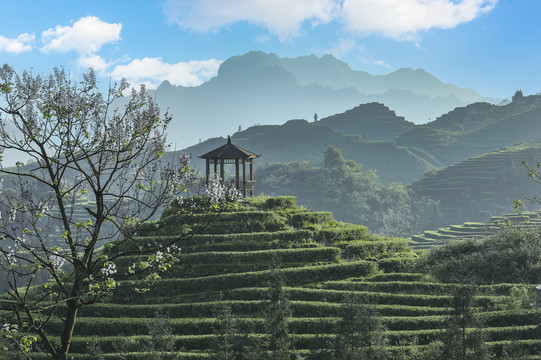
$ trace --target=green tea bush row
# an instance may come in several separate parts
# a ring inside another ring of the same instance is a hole
[[[234,233],[220,234],[195,234],[181,239],[178,244],[182,249],[195,245],[209,244],[228,243],[240,241],[253,243],[254,244],[261,242],[269,242],[277,240],[281,240],[289,242],[301,242],[309,239],[314,235],[311,230],[300,229],[298,230],[286,230],[271,232]],[[167,243],[178,238],[178,236],[172,235],[151,235],[147,236],[141,236],[135,237],[128,247],[124,247],[128,250],[137,250],[139,247],[143,249],[151,247],[155,242],[160,243]]]
[[[419,262],[419,258],[413,257],[396,257],[391,258],[387,258],[381,259],[377,261],[379,268],[385,272],[393,273],[400,272],[413,271]]]
[[[140,335],[138,336],[110,336],[106,337],[102,336],[94,337],[88,336],[84,337],[76,336],[72,339],[70,350],[73,353],[87,353],[89,344],[93,343],[103,352],[112,353],[117,352],[120,347],[123,353],[130,352],[136,352],[152,343],[152,338],[148,335]],[[186,335],[182,336],[174,335],[170,337],[174,342],[174,348],[180,351],[193,350],[204,350],[210,347],[215,335]]]
[[[256,197],[248,198],[248,202],[252,205],[263,210],[279,210],[294,209],[297,207],[296,200],[296,196],[282,196],[270,197],[258,196]]]
[[[152,296],[168,296],[186,293],[202,292],[207,290],[216,291],[221,291],[235,288],[261,286],[266,285],[273,275],[272,270],[233,274],[227,274],[196,278],[180,279],[166,279],[158,280],[153,286],[150,292]],[[314,282],[318,282],[330,279],[342,279],[354,276],[366,276],[375,272],[377,267],[375,263],[366,261],[356,261],[356,262],[293,268],[289,268],[280,270],[284,275],[288,285],[299,285]],[[132,295],[130,287],[136,284],[132,281],[125,281],[123,287],[119,288],[115,291],[115,297],[125,298]]]
[[[205,264],[183,265],[174,265],[174,267],[161,275],[162,278],[191,278],[212,276],[226,274],[240,273],[260,271],[268,270],[273,266],[268,262],[262,262],[260,263],[241,263],[237,264],[233,263],[225,264]],[[281,268],[289,268],[302,267],[308,265],[304,262],[302,263],[286,263],[285,262],[281,263]],[[322,265],[331,262],[319,262],[318,263],[314,263],[311,265]]]
[[[384,257],[391,253],[399,253],[408,250],[408,239],[392,239],[394,240],[372,241],[360,241],[350,242],[344,250],[344,255],[348,258],[352,258],[357,257],[363,259]]]
[[[193,303],[188,303],[172,304],[168,303],[164,304],[155,304],[133,305],[127,306],[124,304],[104,304],[100,303],[89,307],[83,307],[80,311],[80,316],[85,317],[108,317],[112,318],[121,317],[127,317],[134,318],[138,317],[145,318],[150,318],[158,316],[161,314],[171,318],[191,318],[214,317],[215,309],[220,305],[226,305],[230,307],[233,314],[244,315],[249,315],[256,314],[264,308],[265,302],[260,300],[252,301],[217,301]]]
[[[100,318],[82,317],[77,320],[77,325],[74,331],[74,336],[86,336],[96,334],[103,336],[111,336],[123,334],[123,336],[144,335],[149,333],[149,324],[157,320],[150,318]],[[197,335],[212,334],[216,326],[216,318],[175,318],[166,320],[172,333],[176,335]],[[264,318],[257,318],[243,317],[236,320],[237,326],[237,330],[241,332],[261,332],[263,328]],[[60,333],[62,329],[62,323],[56,319],[48,323],[47,330],[51,333]]]
[[[179,244],[183,247],[186,246],[210,243],[217,243],[241,241],[260,242],[268,242],[276,240],[281,240],[291,242],[301,242],[313,237],[313,231],[305,229],[299,229],[297,230],[284,230],[272,232],[233,233],[221,234],[195,234],[192,238],[184,240]]]
[[[214,312],[218,305],[224,304],[230,307],[233,314],[243,316],[261,314],[265,307],[265,300],[235,300],[231,301],[215,301],[194,303],[133,305],[127,306],[123,304],[96,304],[89,307],[85,307],[80,310],[80,317],[134,317],[151,318],[163,314],[172,318],[187,318],[214,317]],[[298,301],[291,301],[290,305],[293,317],[340,317],[341,303]],[[450,313],[448,308],[427,307],[396,305],[370,305],[382,316],[421,316],[444,315]],[[64,307],[60,307],[58,311],[63,312]]]
[[[494,341],[486,342],[485,344],[489,350],[499,358],[503,356],[504,352],[509,355],[509,354],[517,356],[517,353],[521,354],[520,360],[539,359],[539,355],[541,352],[541,340],[537,339],[520,339],[516,340],[508,340]],[[527,356],[526,354],[536,354],[531,356]]]
[[[286,293],[291,300],[308,301],[318,301],[335,302],[339,303],[343,302],[348,294],[354,294],[361,297],[365,303],[373,304],[398,305],[417,306],[442,307],[448,307],[452,296],[417,294],[399,294],[381,293],[357,291],[351,291],[320,289],[298,288],[286,288]],[[261,288],[239,288],[226,293],[227,299],[234,299],[253,300],[260,299],[265,290]],[[493,307],[497,302],[503,302],[504,297],[492,296],[478,296],[474,298],[478,307],[487,308]]]
[[[492,327],[503,327],[511,325],[515,326],[536,325],[539,323],[539,309],[520,309],[518,310],[506,310],[486,312],[478,314],[477,316],[483,326]]]
[[[272,249],[293,248],[313,248],[320,247],[321,245],[312,241],[294,242],[290,242],[282,240],[276,240],[272,241],[266,242],[236,241],[231,243],[223,243],[200,245],[196,245],[182,249],[181,251],[185,253],[194,253],[215,251],[217,252],[240,251],[248,251]]]
[[[183,231],[183,227],[187,225],[191,227],[206,224],[202,232],[209,234],[240,233],[284,230],[287,226],[283,218],[276,213],[264,211],[241,211],[237,212],[228,212],[215,215],[197,214],[175,216],[171,216],[154,223],[150,223],[140,228],[138,232],[141,236],[158,235],[177,235]]]
[[[339,227],[325,228],[318,231],[314,234],[314,239],[320,243],[329,244],[333,244],[342,241],[358,240],[362,240],[368,235],[368,231],[366,226],[358,225],[348,225]]]
[[[422,273],[396,272],[398,273],[391,272],[393,273],[380,273],[366,279],[363,278],[362,281],[386,282],[387,281],[421,281],[426,278],[427,275]]]
[[[264,263],[271,264],[275,259],[285,263],[295,263],[328,262],[336,261],[342,251],[338,248],[326,247],[318,248],[275,249],[271,250],[262,250],[242,252],[208,252],[185,254],[178,255],[179,263],[185,265],[198,264],[258,263]],[[128,265],[132,261],[144,261],[146,257],[137,257],[125,260]],[[116,265],[122,265],[121,261]]]
[[[541,348],[541,341],[532,337],[538,335],[538,331],[530,327],[517,328],[511,327],[507,328],[486,328],[482,331],[488,339],[487,345],[492,351],[505,346],[510,346],[517,343],[523,348],[529,349],[528,353],[534,353]],[[94,342],[103,352],[117,352],[120,344],[124,352],[137,351],[153,340],[147,335],[134,336],[119,338],[115,336],[103,337],[74,337],[71,349],[74,353],[86,353],[89,343]],[[420,346],[439,340],[443,333],[444,329],[424,329],[426,330],[403,331],[385,331],[384,334],[389,341],[390,349],[395,346],[399,346],[405,342],[414,340]],[[327,333],[321,333],[311,334],[291,334],[290,339],[294,348],[315,351],[328,345],[336,335]],[[207,334],[208,335],[174,335],[170,337],[174,340],[174,347],[182,351],[199,350],[204,351],[210,348],[215,336]],[[254,338],[261,335],[251,334],[248,338]],[[525,339],[517,338],[523,335],[531,337]],[[469,333],[474,329],[468,329]],[[492,339],[504,338],[499,340]]]
[[[155,320],[151,318],[96,318],[82,317],[78,321],[74,336],[99,334],[101,336],[112,336],[121,334],[127,336],[149,334],[148,324]],[[443,328],[445,316],[425,316],[423,317],[382,317],[381,319],[388,331],[411,331]],[[299,334],[311,334],[334,333],[338,332],[339,318],[335,317],[318,318],[314,317],[304,318],[292,318],[286,319],[290,333]],[[178,319],[166,319],[171,331],[174,335],[199,335],[212,334],[216,326],[216,318],[182,318]],[[259,333],[264,331],[264,317],[240,317],[235,319],[236,329],[239,333]],[[55,333],[60,333],[62,324],[56,320],[49,323],[48,330]]]
[[[381,292],[404,293],[443,294],[441,295],[449,294],[455,289],[465,286],[460,284],[431,283],[427,282],[403,281],[369,282],[335,281],[331,281],[321,284],[325,288],[339,290],[349,290],[360,291]],[[508,295],[510,290],[514,284],[496,284],[494,285],[477,286],[473,288],[477,294]]]
[[[305,226],[305,224],[323,224],[328,223],[333,221],[333,216],[331,212],[310,212],[306,211],[308,212],[303,212],[292,214],[289,219],[289,223],[296,228],[300,228]]]
[[[341,307],[341,303],[337,303],[316,301],[307,301],[293,300],[291,303],[291,307],[294,317],[336,317],[340,316]],[[381,316],[423,316],[444,315],[448,314],[450,310],[444,307],[426,307],[402,305],[391,305],[371,304],[370,306]]]

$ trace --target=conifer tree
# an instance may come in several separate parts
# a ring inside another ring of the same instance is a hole
[[[236,321],[230,305],[222,301],[221,300],[214,310],[214,316],[216,320],[214,329],[215,339],[212,347],[214,352],[213,359],[220,360],[235,360],[241,358],[241,351],[242,349],[239,342],[238,329]]]
[[[442,340],[443,346],[442,351],[442,355],[445,359],[462,360],[479,360],[488,359],[488,353],[484,342],[482,330],[475,316],[474,299],[474,290],[470,287],[463,286],[456,289],[453,294],[450,305],[452,313],[447,322],[447,328],[443,335]]]
[[[342,305],[341,312],[341,318],[338,324],[336,340],[334,346],[334,359],[341,360],[374,359],[373,360],[385,359],[387,357],[384,348],[386,341],[384,334],[383,335],[384,328],[374,308],[368,304],[363,303],[360,297],[350,294]]]
[[[266,329],[269,339],[268,349],[273,360],[290,360],[291,354],[291,345],[287,321],[291,316],[290,302],[286,295],[284,287],[285,285],[285,278],[278,261],[274,259],[274,264],[271,279],[269,285],[269,298],[265,315],[266,321]]]

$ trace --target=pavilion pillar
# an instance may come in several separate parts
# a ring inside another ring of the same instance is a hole
[[[218,177],[217,176],[217,159],[213,159],[214,167],[214,178]]]
[[[235,173],[236,185],[236,190],[240,190],[239,183],[239,160],[237,157],[235,160]]]
[[[243,173],[243,197],[246,198],[246,161],[243,157],[242,161]]]
[[[210,159],[207,158],[206,161],[206,183],[208,184],[210,180]]]
[[[220,159],[220,175],[222,183],[226,184],[225,183],[225,177],[224,162],[224,158]]]
[[[254,178],[254,166],[253,162],[254,158],[250,159],[250,180],[252,183],[250,193],[251,196],[255,195],[254,194],[253,186],[255,185],[253,184]]]

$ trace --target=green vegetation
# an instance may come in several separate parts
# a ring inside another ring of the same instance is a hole
[[[121,279],[125,269],[142,258],[136,254],[129,260],[118,264],[118,286],[113,296],[93,306],[81,309],[71,345],[73,359],[261,359],[365,359],[482,359],[486,356],[509,358],[513,353],[527,358],[541,353],[538,310],[529,306],[533,299],[533,282],[539,281],[539,233],[507,232],[485,241],[454,242],[422,257],[408,249],[405,239],[379,237],[368,233],[365,227],[336,222],[328,213],[319,213],[296,207],[294,198],[255,197],[233,210],[216,217],[216,224],[222,224],[222,233],[203,233],[183,240],[178,263],[148,284],[151,290],[141,293],[133,292],[133,280]],[[169,235],[161,235],[150,229],[163,229],[161,222],[174,220],[178,229],[194,220],[181,213],[178,204],[172,204],[161,219],[150,225],[131,247],[143,251],[149,241],[167,241]],[[280,230],[261,232],[260,219],[273,219],[281,224]],[[47,329],[52,334],[59,334],[61,322],[52,321]],[[242,233],[229,233],[237,221],[246,222]],[[43,359],[33,347],[32,358]],[[0,315],[7,323],[6,312]],[[244,250],[230,250],[244,246]]]
[[[371,231],[380,231],[383,216],[374,216],[376,220],[368,218],[378,210],[371,204],[370,209],[359,208],[352,212],[344,198],[328,196],[327,202],[317,198],[322,194],[334,191],[341,195],[343,186],[337,190],[331,185],[337,182],[337,176],[315,170],[324,168],[321,155],[330,145],[340,149],[346,159],[350,159],[361,165],[366,174],[375,171],[381,183],[390,187],[393,182],[408,184],[409,196],[419,199],[426,198],[439,202],[441,213],[431,220],[421,215],[421,231],[469,221],[486,222],[489,218],[511,210],[511,201],[535,194],[534,186],[521,163],[526,160],[532,167],[541,155],[539,137],[541,130],[541,95],[515,96],[513,101],[499,105],[482,102],[459,107],[426,124],[413,125],[384,105],[376,103],[368,103],[314,122],[298,119],[289,121],[282,125],[255,126],[234,134],[232,138],[235,143],[263,154],[256,162],[257,191],[274,195],[296,195],[300,203],[317,210],[331,210],[341,220],[369,226]],[[187,149],[187,153],[202,154],[222,143],[225,139],[211,139]],[[407,212],[403,211],[386,214],[395,219],[395,224],[384,232],[401,227],[396,223],[400,218],[411,222]],[[310,192],[312,182],[324,183],[326,187],[315,192]],[[363,203],[366,199],[359,198],[352,190],[351,202]],[[196,167],[203,170],[204,164],[196,163]],[[345,202],[344,209],[336,204]],[[383,195],[381,203],[388,201]],[[302,188],[298,183],[308,184]]]
[[[379,183],[375,171],[363,172],[359,164],[351,160],[345,160],[340,150],[331,146],[324,153],[323,167],[319,167],[307,162],[299,163],[271,165],[259,171],[260,180],[257,187],[257,191],[267,194],[276,195],[295,193],[300,203],[313,209],[318,210],[328,209],[340,220],[358,224],[368,224],[370,231],[390,236],[407,236],[426,228],[437,226],[439,222],[439,215],[438,204],[426,197],[417,196],[401,185],[393,184],[387,187]]]
[[[534,167],[536,159],[541,158],[541,140],[530,142],[513,146],[467,160],[432,173],[425,174],[422,178],[408,186],[417,196],[424,196],[439,202],[445,223],[454,224],[466,221],[487,221],[491,216],[498,215],[505,211],[511,212],[513,201],[536,193],[537,184],[528,176],[527,170],[521,163],[525,161]],[[530,210],[537,207],[530,206]]]
[[[438,279],[447,282],[452,282],[460,280],[481,284],[506,283],[514,282],[523,283],[537,283],[541,281],[541,247],[539,231],[532,232],[516,229],[501,232],[491,237],[481,240],[468,240],[452,242],[443,247],[435,249],[426,257],[425,264]]]

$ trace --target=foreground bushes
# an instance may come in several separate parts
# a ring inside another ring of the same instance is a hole
[[[463,282],[481,284],[504,283],[541,283],[541,235],[540,231],[528,232],[517,230],[507,230],[484,240],[468,240],[450,243],[443,247],[432,250],[423,262],[425,268],[437,278],[445,282]]]

